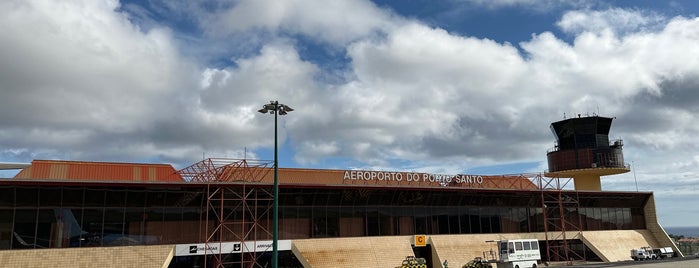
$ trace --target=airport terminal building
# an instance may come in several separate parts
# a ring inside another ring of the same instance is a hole
[[[442,267],[447,260],[450,267],[459,267],[475,257],[492,258],[498,251],[492,242],[509,239],[539,239],[542,262],[593,261],[611,262],[630,259],[628,250],[644,246],[676,248],[657,221],[653,193],[601,191],[599,176],[628,172],[621,152],[622,142],[607,140],[611,118],[593,116],[564,120],[551,124],[558,145],[548,153],[549,170],[541,174],[487,176],[471,174],[434,174],[398,171],[333,170],[279,168],[279,267],[397,267],[406,256],[426,258],[429,267]],[[271,257],[273,193],[272,162],[240,159],[206,159],[180,170],[165,164],[150,164],[36,160],[25,166],[14,178],[0,179],[0,267],[46,266],[123,267],[269,267]]]

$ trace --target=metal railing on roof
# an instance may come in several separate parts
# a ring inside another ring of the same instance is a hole
[[[234,181],[257,182],[261,181],[271,170],[271,166],[273,165],[273,161],[265,160],[243,159],[213,158],[208,158],[182,169],[178,172],[186,182],[230,182]]]

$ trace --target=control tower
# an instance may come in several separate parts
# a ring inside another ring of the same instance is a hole
[[[571,118],[552,123],[550,127],[556,139],[556,146],[547,153],[548,165],[548,171],[544,174],[546,177],[573,178],[575,190],[596,191],[601,191],[600,176],[622,174],[630,171],[629,167],[625,165],[622,151],[623,143],[620,139],[610,143],[609,134],[613,118],[596,116],[582,117],[579,114],[577,118]]]

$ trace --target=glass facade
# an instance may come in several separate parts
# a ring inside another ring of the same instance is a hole
[[[199,229],[201,198],[201,189],[144,187],[112,187],[52,186],[10,186],[0,185],[0,249],[83,247],[185,243],[200,240]],[[191,200],[186,204],[177,203],[194,192],[199,198]]]
[[[224,212],[229,230],[240,232],[250,229],[253,223],[260,225],[255,235],[259,240],[271,240],[271,228],[271,198],[260,197],[246,207],[235,201],[227,200],[224,210],[206,199],[206,185],[197,184],[181,185],[144,184],[124,185],[37,185],[27,184],[17,185],[7,181],[0,183],[0,249],[82,247],[192,243],[204,241],[206,226],[200,223],[208,214],[210,227],[214,224],[216,213]],[[302,187],[280,188],[279,231],[280,239],[405,235],[544,232],[541,195],[538,191],[435,189],[347,187]],[[645,229],[643,207],[650,193],[583,193],[579,195],[579,208],[565,208],[566,219],[579,219],[583,230]],[[242,184],[229,184],[224,187],[233,195],[242,194]],[[240,238],[232,234],[223,238],[232,241]],[[268,193],[271,186],[256,186]]]

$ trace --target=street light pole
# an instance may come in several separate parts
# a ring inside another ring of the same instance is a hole
[[[278,180],[278,155],[277,120],[278,115],[285,115],[289,112],[293,111],[293,109],[287,105],[281,104],[277,101],[270,101],[270,104],[266,104],[257,112],[274,114],[274,171],[273,194],[273,245],[272,268],[278,268],[278,198],[279,193]]]

